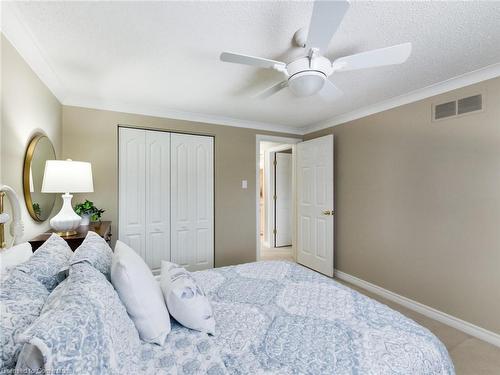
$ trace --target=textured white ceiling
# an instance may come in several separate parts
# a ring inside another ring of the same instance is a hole
[[[312,9],[312,2],[265,1],[261,2],[138,2],[25,2],[9,3],[20,22],[49,69],[44,79],[64,104],[111,108],[134,112],[152,113],[170,110],[195,113],[256,123],[273,124],[278,130],[285,127],[303,128],[448,79],[500,62],[500,2],[353,2],[337,33],[331,41],[327,56],[332,58],[409,41],[413,43],[413,53],[405,65],[334,74],[330,79],[346,93],[341,99],[328,104],[316,98],[295,98],[286,90],[265,101],[252,98],[254,94],[283,78],[278,72],[219,62],[219,53],[225,50],[270,58],[287,62],[302,54],[303,50],[292,45],[292,36],[297,29],[308,24]]]

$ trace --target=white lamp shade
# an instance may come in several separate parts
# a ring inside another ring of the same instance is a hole
[[[67,160],[47,160],[45,166],[42,188],[42,193],[78,193],[93,192],[93,179],[92,175],[91,164],[87,162],[73,161],[69,159]]]

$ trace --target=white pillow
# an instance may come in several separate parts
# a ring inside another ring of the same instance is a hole
[[[27,261],[33,254],[31,245],[29,242],[25,242],[7,249],[0,251],[0,275],[6,273],[12,268],[18,265]]]
[[[163,298],[161,290],[150,269],[139,255],[132,249],[121,241],[117,241],[113,256],[111,270],[111,281],[117,292],[127,311],[134,323],[142,340],[160,345],[164,344],[167,336],[171,329],[170,321],[170,317]]]
[[[179,323],[188,328],[211,334],[215,334],[215,322],[210,303],[203,291],[188,271],[176,264],[165,261],[162,261],[161,268],[161,277],[160,284],[169,312]]]

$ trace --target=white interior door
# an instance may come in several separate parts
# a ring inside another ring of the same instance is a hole
[[[333,134],[297,144],[297,262],[331,277],[334,271],[333,224]]]
[[[146,133],[144,130],[125,128],[119,128],[119,228],[118,239],[129,245],[131,247],[145,259],[146,253],[145,225],[146,217],[145,211],[146,207],[145,149]]]
[[[171,257],[172,261],[192,271],[212,268],[214,264],[214,254],[213,223],[214,219],[213,206],[213,138],[209,137],[180,134],[171,134]]]
[[[146,195],[146,218],[145,239],[146,249],[144,258],[146,262],[155,272],[161,268],[161,260],[165,260],[170,261],[170,161],[170,133],[158,131],[146,131]]]
[[[275,247],[292,246],[292,153],[276,152],[275,155]]]

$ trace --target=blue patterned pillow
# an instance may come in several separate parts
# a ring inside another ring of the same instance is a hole
[[[80,246],[76,250],[70,262],[70,266],[82,262],[87,262],[106,276],[108,280],[110,280],[110,276],[113,252],[105,240],[94,232],[89,231],[86,237]]]
[[[141,344],[137,331],[113,287],[103,274],[87,262],[80,262],[70,267],[68,278],[49,296],[40,316],[26,331],[18,336],[19,343],[30,344],[25,347],[30,350],[37,349],[43,358],[43,366],[46,373],[67,374],[103,374],[120,373],[122,363],[130,367],[129,373],[134,373],[134,368],[139,365],[140,358],[136,356]],[[18,367],[19,372],[25,370]]]
[[[65,277],[65,273],[60,271],[67,269],[73,253],[66,241],[56,234],[52,234],[34,253],[30,259],[24,263],[15,268],[30,275],[42,283],[50,293]]]
[[[49,294],[45,286],[29,275],[16,269],[3,276],[0,287],[0,344],[1,348],[0,359],[0,373],[5,373],[15,368],[16,362],[22,345],[15,343],[15,338],[19,332],[21,333],[39,316],[43,306]]]

